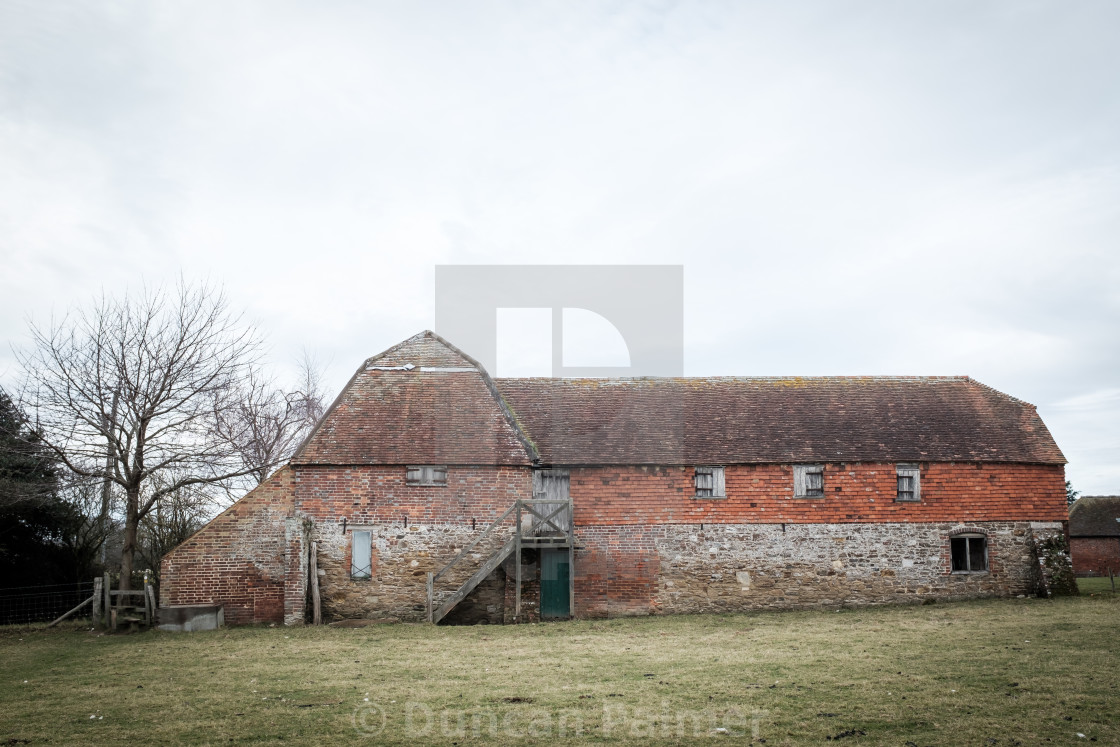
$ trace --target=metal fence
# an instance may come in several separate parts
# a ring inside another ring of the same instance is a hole
[[[0,625],[22,625],[52,621],[71,609],[93,594],[93,581],[82,581],[70,583],[0,589]]]

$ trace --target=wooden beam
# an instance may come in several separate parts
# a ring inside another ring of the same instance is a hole
[[[94,601],[96,595],[92,595],[75,607],[50,623],[45,627],[50,628],[54,626],[79,610],[88,604]]]

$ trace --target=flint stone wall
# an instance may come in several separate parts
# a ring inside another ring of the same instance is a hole
[[[1034,540],[1063,531],[1059,522],[981,522],[975,523],[815,524],[666,525],[650,527],[582,527],[577,531],[576,580],[577,617],[598,617],[622,615],[728,612],[756,609],[789,609],[910,602],[926,599],[952,600],[1036,593],[1039,564],[1033,550]],[[949,540],[952,532],[980,531],[988,537],[989,573],[951,574]]]
[[[321,604],[324,620],[393,618],[404,621],[422,621],[426,619],[426,585],[428,572],[437,573],[482,532],[482,528],[473,529],[468,525],[451,524],[423,525],[348,525],[344,534],[340,522],[316,524],[311,537],[318,542],[318,559]],[[450,621],[503,623],[508,605],[512,612],[512,558],[496,570],[457,606]],[[477,545],[444,577],[434,585],[435,607],[439,605],[477,570],[510,537],[512,526],[509,531],[497,533]],[[372,536],[372,579],[350,579],[352,533],[355,529],[370,531]],[[523,582],[523,609],[536,607],[535,600],[529,601],[534,586]],[[536,566],[527,562],[522,568],[525,579],[536,572]]]

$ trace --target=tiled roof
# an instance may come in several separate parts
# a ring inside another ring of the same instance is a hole
[[[496,379],[496,385],[547,464],[691,464],[874,461],[951,461],[1065,464],[1065,459],[1033,406],[965,377],[859,377],[747,378],[717,377],[707,378],[557,379],[542,378]]]
[[[1120,536],[1120,503],[1120,496],[1082,496],[1071,506],[1069,516],[1069,531],[1071,536]]]
[[[521,379],[492,379],[475,360],[432,332],[422,332],[365,362],[291,461],[295,464],[531,464],[535,459],[554,464],[710,464],[871,461],[947,461],[1064,464],[1065,459],[1033,406],[965,377],[901,377]]]
[[[488,375],[476,362],[433,333],[423,332],[364,362],[292,460],[292,464],[531,464],[533,453],[512,422]]]

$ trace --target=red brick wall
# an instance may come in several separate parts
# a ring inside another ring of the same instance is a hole
[[[622,527],[593,527],[580,531],[574,571],[575,599],[574,615],[579,618],[653,614],[657,612],[654,601],[657,591],[660,558],[655,543],[655,533],[637,526]]]
[[[1107,575],[1110,567],[1115,575],[1120,575],[1120,537],[1108,537],[1092,538],[1070,537],[1070,547],[1074,573],[1090,573]]]
[[[284,622],[285,584],[288,567],[285,519],[291,515],[293,504],[293,472],[286,466],[274,474],[263,484],[242,498],[185,542],[163,557],[161,568],[161,606],[193,604],[223,604],[226,623]]]
[[[791,465],[748,465],[726,467],[726,499],[695,499],[692,467],[579,467],[571,469],[571,489],[577,526],[635,524],[913,522],[1030,521],[1067,521],[1063,466],[1000,464],[929,463],[921,466],[921,502],[913,503],[896,502],[896,470],[893,464],[825,464],[825,498],[793,498],[793,470]]]
[[[300,513],[316,521],[339,522],[343,516],[352,524],[400,523],[419,524],[470,524],[473,518],[480,531],[520,498],[532,498],[532,472],[526,467],[490,466],[449,466],[447,486],[410,486],[405,483],[405,466],[356,466],[352,467],[298,466],[296,470],[296,504]]]

